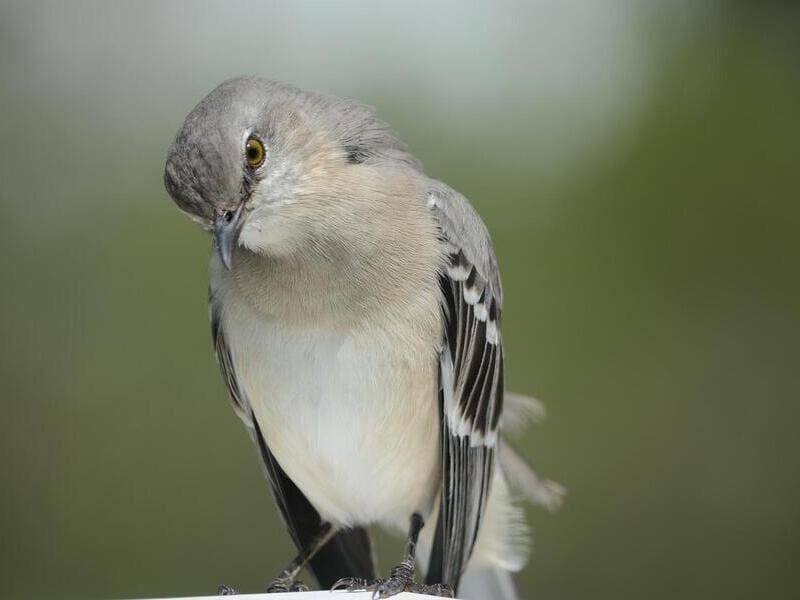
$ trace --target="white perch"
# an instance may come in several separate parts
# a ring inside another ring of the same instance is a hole
[[[146,600],[334,600],[334,596],[338,600],[372,600],[372,592],[349,592],[341,590],[335,592],[327,591],[318,591],[283,593],[257,594],[243,594],[223,596],[208,596],[152,599]],[[405,592],[392,597],[397,600],[433,600],[433,596]]]

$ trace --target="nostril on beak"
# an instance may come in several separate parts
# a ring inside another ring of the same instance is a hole
[[[223,214],[223,218],[226,223],[230,223],[232,220],[234,216],[234,212],[232,211],[225,211]]]

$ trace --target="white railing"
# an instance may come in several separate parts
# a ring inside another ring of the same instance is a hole
[[[261,600],[372,600],[372,592],[349,592],[341,590],[335,592],[327,591],[318,591],[283,593],[257,594],[245,594],[222,596],[208,596],[154,599],[147,600]],[[392,597],[397,600],[434,600],[432,596],[405,592]]]

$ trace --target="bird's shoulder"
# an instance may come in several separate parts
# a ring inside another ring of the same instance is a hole
[[[448,274],[455,279],[468,279],[474,267],[473,276],[479,284],[483,285],[488,295],[492,297],[498,308],[502,306],[503,295],[499,269],[493,243],[487,227],[478,213],[465,196],[442,182],[431,179],[427,186],[427,204],[433,215],[439,229],[448,263]]]

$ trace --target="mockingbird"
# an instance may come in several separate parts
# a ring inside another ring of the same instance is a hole
[[[225,81],[190,112],[167,154],[165,188],[183,211],[213,233],[209,301],[214,347],[235,410],[256,443],[278,508],[300,553],[270,585],[269,591],[301,589],[295,577],[308,565],[322,586],[373,590],[375,597],[388,597],[405,590],[450,596],[463,578],[462,593],[484,598],[515,598],[511,574],[524,566],[528,540],[521,510],[511,502],[513,490],[540,504],[556,506],[563,490],[555,483],[540,480],[500,438],[504,397],[503,350],[500,323],[503,296],[495,254],[484,224],[465,198],[441,182],[429,178],[395,133],[366,106],[263,79],[246,77]],[[376,523],[408,532],[404,558],[385,578],[376,579],[366,526]],[[419,533],[420,553],[429,556],[425,584],[414,581]],[[504,394],[516,421],[533,405],[521,398]]]

